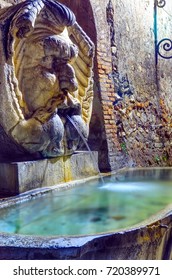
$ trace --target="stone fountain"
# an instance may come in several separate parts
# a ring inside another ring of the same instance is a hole
[[[93,72],[94,44],[78,24],[72,11],[65,6],[53,0],[41,0],[35,1],[31,0],[0,10],[0,50],[1,54],[0,69],[0,96],[1,100],[0,111],[0,156],[1,164],[0,168],[1,194],[16,194],[24,191],[42,186],[50,186],[62,182],[97,174],[97,168],[90,158],[90,154],[84,152],[84,156],[76,152],[84,143],[67,116],[76,124],[85,139],[87,139],[89,132],[89,124],[92,112],[93,90]]]
[[[46,192],[46,188],[32,192],[33,189],[49,186],[49,188],[60,183],[81,179],[97,174],[98,166],[93,163],[90,153],[86,152],[81,152],[83,141],[73,125],[74,122],[84,138],[88,138],[90,121],[92,112],[93,96],[93,72],[94,44],[78,23],[73,12],[66,6],[54,0],[27,0],[15,5],[8,5],[2,1],[0,12],[0,101],[0,196],[8,196],[25,193],[16,197],[0,200],[0,208],[8,207],[22,201],[31,199],[34,194],[39,195],[39,192]],[[0,237],[1,259],[172,259],[171,250],[172,215],[170,207],[159,215],[133,228],[126,229],[116,232],[115,231],[82,236],[59,236],[43,237],[1,233]],[[108,123],[108,117],[106,125],[114,128],[113,118]],[[103,60],[108,64],[104,70],[108,71],[111,61]],[[115,163],[114,155],[112,148],[111,157]],[[113,96],[114,88],[110,87]],[[95,159],[98,153],[94,152]]]

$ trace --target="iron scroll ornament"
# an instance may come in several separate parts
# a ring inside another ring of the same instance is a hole
[[[156,66],[158,62],[158,54],[161,58],[166,59],[172,59],[172,39],[166,38],[164,38],[158,42],[157,37],[157,7],[160,8],[164,8],[166,4],[166,0],[156,0],[154,1],[155,17],[154,25],[155,35],[155,46]]]
[[[157,46],[157,51],[158,55],[165,59],[171,59],[172,57],[172,40],[167,38],[165,38],[160,41],[159,42]],[[169,53],[170,51],[171,53],[171,54]],[[169,54],[171,55],[168,55]]]
[[[166,0],[156,0],[156,4],[159,8],[163,8],[166,4]]]

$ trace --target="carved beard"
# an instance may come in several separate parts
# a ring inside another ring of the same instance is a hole
[[[20,122],[12,132],[12,135],[17,142],[22,144],[23,147],[31,153],[39,151],[43,157],[55,157],[61,155],[67,155],[72,154],[75,150],[79,148],[82,142],[79,134],[70,120],[70,117],[84,137],[88,137],[88,128],[82,118],[81,113],[81,106],[77,98],[78,92],[77,93],[78,86],[73,67],[70,64],[75,61],[78,53],[77,47],[69,39],[63,38],[63,34],[51,36],[40,35],[41,33],[39,29],[39,36],[37,36],[36,31],[32,35],[32,37],[26,40],[20,49],[20,53],[24,54],[21,62],[17,68],[15,66],[19,89],[22,93],[22,111],[29,125],[32,129],[23,130],[23,126],[29,126],[24,122]]]

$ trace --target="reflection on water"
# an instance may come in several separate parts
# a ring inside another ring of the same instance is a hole
[[[97,182],[90,182],[68,190],[62,191],[56,191],[7,208],[0,211],[0,231],[2,232],[38,235],[68,235],[91,234],[115,230],[136,224],[148,218],[159,211],[172,202],[172,181],[154,181],[116,182],[114,177],[105,178],[105,184]]]

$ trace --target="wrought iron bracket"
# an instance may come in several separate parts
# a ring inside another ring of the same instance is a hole
[[[157,51],[158,55],[165,59],[171,59],[172,57],[171,50],[172,52],[172,40],[167,38],[165,38],[160,41],[159,42],[157,45]]]
[[[155,0],[157,7],[162,8],[166,5],[166,0]]]
[[[158,21],[157,8],[164,8],[166,4],[166,0],[154,0],[154,25],[155,43],[155,54],[156,66],[158,63],[158,56],[159,56],[164,59],[171,59],[172,57],[172,39],[166,38],[164,38],[158,42]]]

